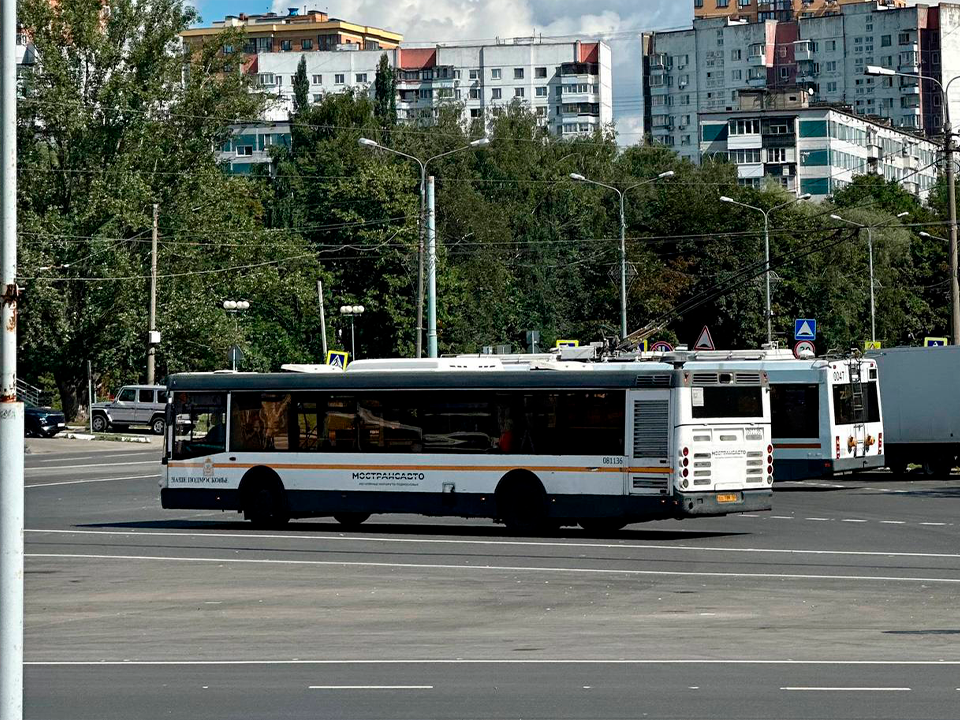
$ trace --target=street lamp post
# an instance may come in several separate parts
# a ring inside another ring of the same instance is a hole
[[[870,293],[871,333],[871,342],[876,343],[875,310],[875,286],[874,273],[873,250],[873,238],[872,227],[846,219],[836,214],[831,214],[830,217],[836,221],[843,222],[862,229],[866,229],[868,240],[869,273]],[[907,213],[902,213],[896,217],[904,216]]]
[[[874,76],[894,76],[909,77],[933,82],[940,88],[944,110],[944,123],[943,127],[944,139],[944,158],[948,189],[949,250],[950,272],[951,342],[955,345],[960,344],[960,286],[958,286],[958,230],[955,185],[955,170],[953,164],[953,141],[949,102],[949,90],[952,83],[960,78],[960,76],[953,77],[945,85],[934,77],[917,73],[901,73],[888,68],[868,65],[865,70],[865,75]]]
[[[475,140],[465,146],[433,156],[424,161],[414,156],[382,145],[371,139],[361,137],[358,141],[360,146],[375,150],[381,150],[410,159],[417,163],[420,169],[420,206],[418,260],[417,336],[416,341],[416,353],[418,358],[422,356],[423,304],[424,292],[424,250],[426,233],[427,256],[426,265],[430,278],[428,284],[428,357],[437,357],[436,308],[436,277],[435,210],[433,193],[428,193],[426,172],[429,163],[446,156],[473,148],[482,147],[490,144],[488,137]]]
[[[237,371],[237,356],[239,352],[239,336],[238,313],[249,309],[250,303],[246,301],[225,300],[222,304],[223,308],[228,314],[233,315],[235,322],[235,336],[237,341],[234,345],[231,351],[231,366],[233,371]]]
[[[351,322],[351,356],[354,361],[356,359],[355,340],[355,331],[354,318],[363,314],[365,310],[364,306],[360,305],[343,305],[339,309],[341,316],[349,317]]]
[[[620,208],[620,273],[621,339],[627,336],[627,301],[626,272],[627,262],[626,258],[625,233],[626,228],[625,217],[625,195],[629,190],[667,178],[674,176],[675,172],[671,170],[661,173],[655,177],[629,186],[622,190],[614,186],[591,180],[578,173],[571,173],[570,178],[575,181],[599,186],[616,192],[619,198]]]
[[[737,201],[727,196],[721,196],[720,201],[759,212],[764,216],[765,260],[766,310],[767,340],[767,345],[771,346],[773,342],[771,294],[770,261],[769,214],[800,201],[810,199],[811,195],[807,192],[795,198],[766,210]]]

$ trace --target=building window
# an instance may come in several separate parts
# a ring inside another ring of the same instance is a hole
[[[469,79],[472,80],[478,80],[480,72],[479,69],[470,69],[469,72]]]
[[[525,88],[519,87],[515,89],[515,97],[519,98],[523,98],[525,94],[524,89]]]
[[[761,159],[761,150],[758,148],[753,148],[751,149],[737,149],[729,151],[729,156],[731,161],[736,164],[752,164],[759,163]]]
[[[729,124],[730,129],[729,131],[731,135],[760,134],[760,123],[759,119],[738,119],[736,120],[731,120]]]
[[[312,95],[313,101],[314,103],[318,103],[322,101],[322,94],[316,93]]]
[[[253,146],[249,145],[237,145],[236,148],[236,156],[252,156],[253,150]]]
[[[345,82],[345,75],[343,74],[335,74],[335,84],[340,85],[344,84]]]
[[[536,108],[536,113],[538,117],[546,117],[547,111],[547,107],[545,106],[541,106]]]
[[[542,79],[547,77],[547,67],[535,67],[535,79]]]
[[[301,50],[312,50],[313,46],[313,39],[301,39]]]
[[[492,68],[491,71],[491,80],[501,80],[501,68]]]
[[[418,97],[421,99],[432,99],[433,95],[431,88],[420,88],[418,92]]]
[[[767,148],[767,163],[781,163],[786,162],[786,148]]]
[[[731,61],[740,61],[742,57],[742,49],[732,49],[731,52]]]
[[[831,52],[835,52],[836,50],[836,40],[830,40],[826,41],[826,47],[827,51]]]
[[[514,68],[514,79],[516,80],[523,79],[524,77],[524,69],[522,68]]]
[[[479,88],[471,88],[470,91],[470,99],[475,100],[479,100],[481,96]]]
[[[292,48],[292,44],[290,40],[282,40],[280,43],[280,47],[282,52],[289,52]]]
[[[498,100],[502,98],[502,90],[499,88],[493,88],[491,91],[491,99]]]
[[[355,82],[360,83],[367,83],[367,73],[355,73]]]
[[[473,119],[482,118],[482,108],[472,108],[470,111],[470,117]]]
[[[716,0],[716,6],[718,9],[721,8],[727,8],[729,5],[729,0]]]
[[[784,80],[789,77],[789,68],[785,66],[781,66],[779,69],[779,73],[780,79]]]
[[[322,84],[322,75],[313,74],[312,79],[313,84]]]
[[[898,38],[898,44],[903,45],[910,44],[911,40],[910,33],[908,32],[900,32]]]
[[[536,89],[536,97],[548,97],[548,88],[545,86],[538,86]]]

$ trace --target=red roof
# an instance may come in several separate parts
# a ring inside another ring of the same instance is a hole
[[[599,43],[579,43],[579,56],[575,61],[582,63],[599,63]]]
[[[399,67],[403,69],[417,69],[430,68],[436,66],[436,48],[408,49],[400,48]]]

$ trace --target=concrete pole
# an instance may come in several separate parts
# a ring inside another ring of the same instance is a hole
[[[426,166],[421,163],[420,206],[420,214],[418,246],[418,280],[417,315],[416,355],[418,359],[423,357],[422,347],[423,325],[424,279],[424,253],[425,247],[424,236],[425,232],[426,194]]]
[[[0,2],[0,99],[0,193],[0,720],[21,720],[23,712],[23,626],[24,550],[23,543],[24,471],[24,408],[17,398],[16,381],[17,317],[18,291],[17,285],[16,144],[17,83],[16,76],[16,2]]]
[[[93,394],[92,369],[92,362],[88,359],[87,363],[88,377],[88,422],[90,435],[93,433],[92,405],[94,401]]]
[[[944,129],[945,136],[944,140],[945,160],[948,189],[949,230],[950,289],[951,343],[955,345],[960,344],[960,287],[958,287],[958,232],[955,181],[955,172],[953,162],[953,148],[952,125],[947,119]],[[945,94],[945,105],[949,101]]]
[[[428,358],[438,358],[437,321],[437,301],[436,278],[437,261],[435,223],[435,184],[434,177],[430,176],[427,180],[427,315],[427,332]]]
[[[876,342],[875,304],[875,288],[874,273],[873,250],[873,237],[872,228],[868,226],[866,229],[868,236],[868,251],[869,263],[870,285],[870,300],[871,322],[871,342]]]
[[[152,334],[156,329],[156,302],[157,280],[157,257],[158,235],[158,213],[159,205],[155,203],[153,207],[153,218],[151,252],[151,270],[148,330],[147,367],[147,385],[153,385],[155,380],[155,360],[156,346],[153,342]]]
[[[627,260],[625,242],[625,219],[624,192],[617,190],[620,201],[620,289],[621,315],[621,339],[626,337],[627,333],[627,287],[626,274]]]
[[[773,343],[772,330],[771,282],[770,273],[770,248],[769,225],[769,217],[768,212],[763,212],[764,218],[765,246],[765,273],[766,295],[766,310],[767,340],[768,346]]]
[[[325,364],[328,350],[327,345],[327,340],[323,292],[322,280],[318,279],[317,284],[320,318],[322,330],[322,360]]]

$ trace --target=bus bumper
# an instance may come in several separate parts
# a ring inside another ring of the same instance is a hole
[[[676,493],[675,497],[678,502],[680,517],[714,516],[746,512],[768,511],[772,509],[773,489],[765,488],[736,491],[720,492],[716,491],[692,493]],[[732,502],[727,499],[732,495],[737,495],[737,500]]]
[[[832,474],[835,474],[860,470],[884,468],[886,463],[884,455],[844,458],[831,461],[832,467]]]

